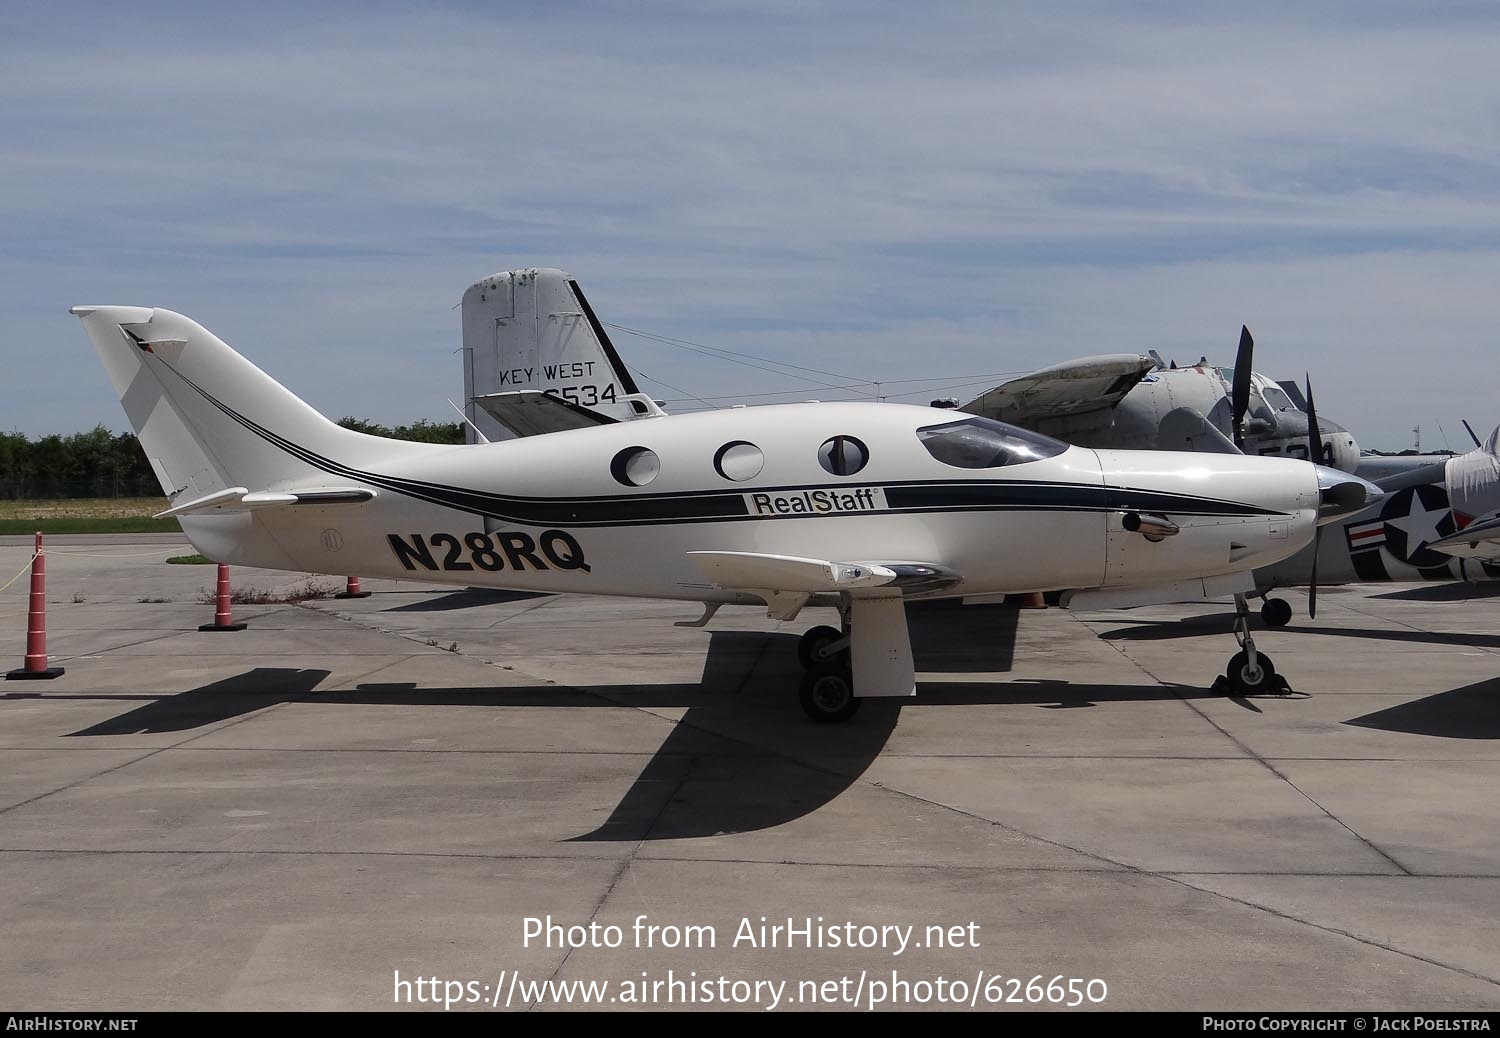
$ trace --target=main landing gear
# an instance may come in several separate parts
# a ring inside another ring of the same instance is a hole
[[[814,722],[835,723],[849,720],[857,711],[861,701],[855,697],[850,658],[850,627],[848,613],[843,611],[841,629],[823,625],[812,628],[803,635],[798,644],[798,657],[805,671],[799,687],[799,700],[804,711]]]
[[[1257,650],[1249,626],[1249,607],[1245,595],[1239,593],[1235,596],[1236,612],[1233,633],[1241,650],[1232,657],[1224,675],[1215,679],[1214,690],[1234,695],[1279,694],[1290,692],[1290,686],[1276,671],[1269,656]]]

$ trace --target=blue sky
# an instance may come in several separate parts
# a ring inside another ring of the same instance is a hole
[[[1259,369],[1281,379],[1311,371],[1321,409],[1370,445],[1399,449],[1420,422],[1425,446],[1460,445],[1459,417],[1487,430],[1500,420],[1491,367],[1500,303],[1500,9],[1480,4],[893,4],[807,3],[295,4],[6,4],[0,11],[0,303],[9,319],[0,425],[36,435],[125,422],[68,306],[79,302],[160,305],[192,315],[326,413],[393,421],[444,416],[461,391],[456,302],[468,283],[512,266],[561,266],[576,274],[604,321],[878,381],[1015,372],[1087,354],[1154,348],[1171,357],[1229,361],[1242,321],[1256,333]],[[818,395],[817,387],[618,333],[617,345],[639,371],[699,396]]]

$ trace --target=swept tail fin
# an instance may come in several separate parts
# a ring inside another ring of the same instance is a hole
[[[196,322],[171,310],[126,306],[76,306],[70,311],[80,317],[165,492],[177,504],[239,487],[262,492],[349,482],[329,468],[358,463],[375,456],[388,457],[431,445],[406,444],[346,430],[327,419]]]

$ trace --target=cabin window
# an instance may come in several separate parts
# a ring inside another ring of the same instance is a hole
[[[974,417],[965,420],[917,429],[917,435],[926,450],[938,461],[951,466],[968,469],[987,469],[1027,463],[1057,456],[1068,449],[1066,444],[1046,436],[986,418]]]
[[[627,486],[644,486],[652,482],[660,472],[660,463],[656,454],[648,448],[641,446],[631,446],[617,453],[611,464],[611,474],[617,482]]]
[[[720,476],[733,481],[743,481],[751,479],[760,474],[764,465],[764,457],[762,451],[755,445],[746,441],[733,441],[719,448],[714,457],[714,467]]]
[[[823,446],[818,448],[818,463],[836,476],[851,476],[863,468],[870,459],[870,450],[862,443],[851,436],[835,436],[823,441]]]

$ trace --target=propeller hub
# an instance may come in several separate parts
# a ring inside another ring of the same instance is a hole
[[[1316,465],[1319,493],[1318,526],[1325,525],[1361,511],[1385,496],[1384,491],[1375,484],[1349,473],[1323,465]]]

